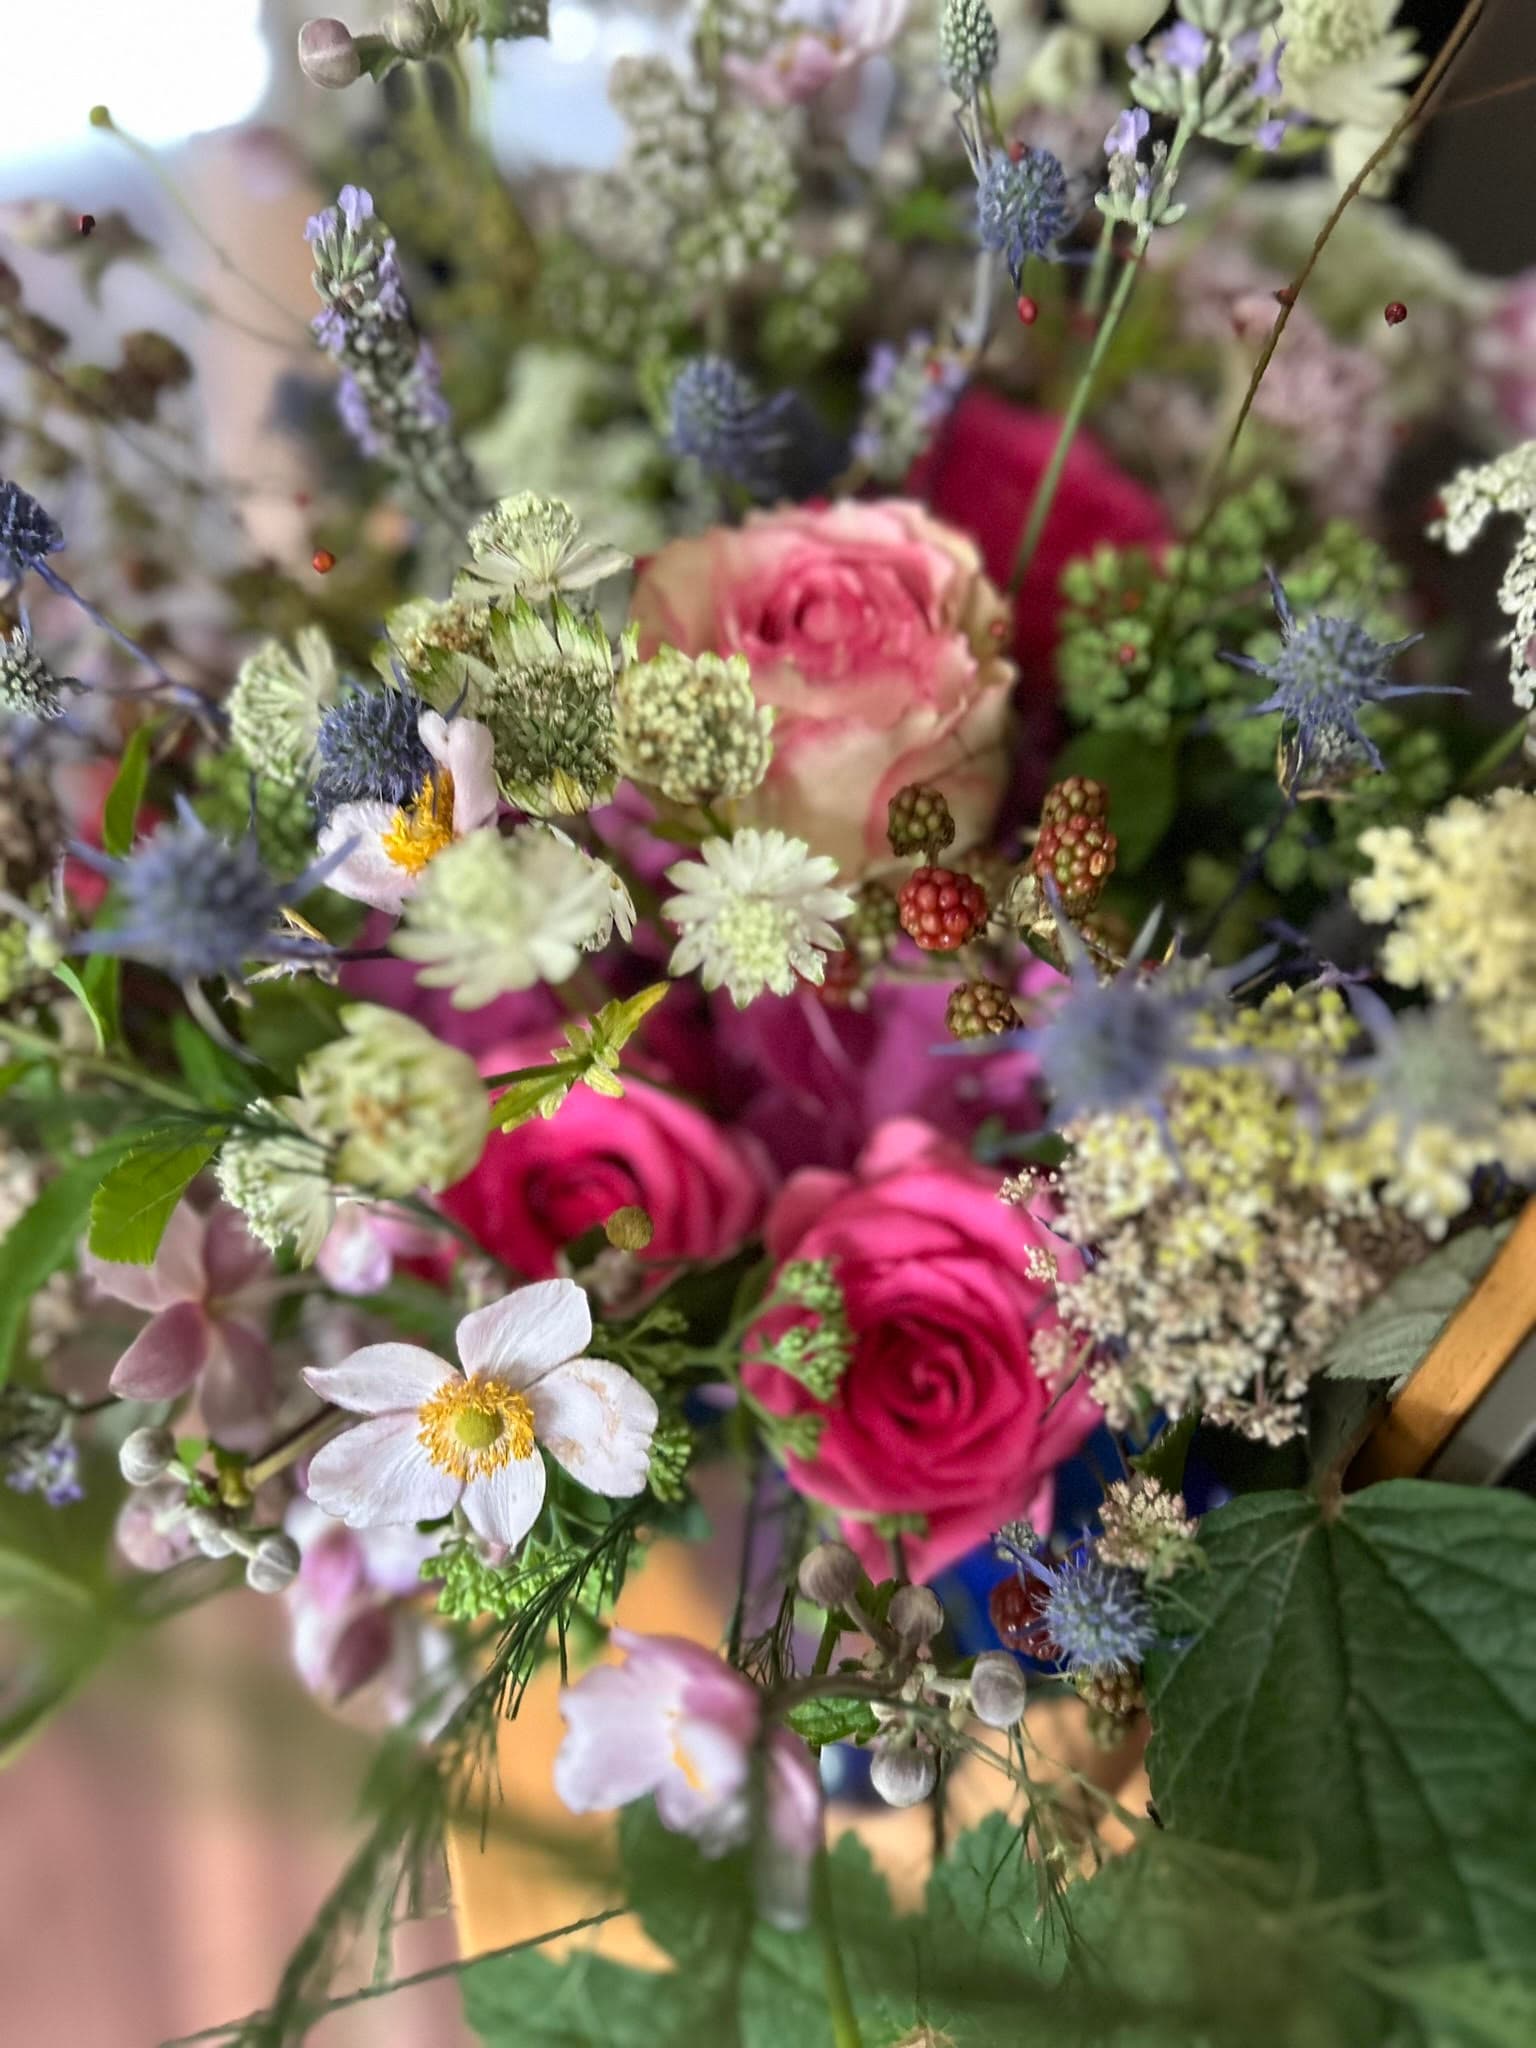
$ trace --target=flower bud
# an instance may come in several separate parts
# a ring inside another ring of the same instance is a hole
[[[441,37],[441,26],[428,0],[401,0],[401,4],[391,9],[380,25],[382,34],[391,47],[407,58],[421,58],[431,53]]]
[[[205,1505],[191,1509],[187,1519],[188,1531],[200,1552],[207,1558],[221,1559],[230,1555],[236,1547],[230,1528],[220,1510]]]
[[[907,1585],[898,1589],[892,1597],[887,1615],[888,1623],[904,1644],[912,1645],[924,1643],[939,1631],[945,1619],[943,1606],[931,1589],[920,1585]]]
[[[870,1775],[873,1788],[884,1802],[896,1808],[906,1808],[919,1804],[931,1794],[937,1782],[938,1770],[937,1760],[932,1751],[909,1744],[891,1744],[878,1747],[872,1758]]]
[[[1013,1727],[1023,1714],[1026,1702],[1026,1683],[1023,1671],[1011,1655],[1000,1651],[983,1653],[975,1660],[970,1681],[971,1708],[977,1719],[990,1727],[1004,1730]]]
[[[252,1589],[264,1594],[282,1593],[292,1582],[301,1564],[301,1553],[293,1538],[278,1529],[263,1533],[247,1560],[246,1581]]]
[[[863,1574],[857,1558],[848,1546],[839,1542],[830,1542],[817,1545],[801,1561],[798,1574],[799,1589],[803,1597],[814,1604],[829,1610],[841,1607],[856,1595],[862,1582]]]
[[[327,90],[343,89],[357,80],[361,69],[360,57],[351,33],[341,21],[333,18],[316,18],[303,23],[298,36],[298,56],[300,68],[308,81]]]
[[[645,1249],[651,1243],[654,1231],[652,1219],[645,1209],[637,1205],[625,1205],[609,1215],[604,1225],[604,1232],[609,1244],[622,1251],[637,1252]]]
[[[171,1431],[163,1427],[141,1427],[131,1432],[119,1449],[119,1464],[122,1475],[129,1484],[136,1487],[152,1484],[165,1474],[175,1458],[175,1440]]]

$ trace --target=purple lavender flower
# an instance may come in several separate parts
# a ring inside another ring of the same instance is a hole
[[[338,194],[338,208],[348,227],[355,233],[364,221],[374,217],[374,205],[371,195],[366,189],[347,184],[342,187]]]
[[[1180,20],[1156,39],[1150,47],[1153,56],[1180,75],[1194,77],[1203,69],[1211,49],[1210,38],[1194,24]]]
[[[370,458],[380,458],[387,453],[388,445],[385,439],[374,427],[368,403],[354,375],[344,370],[337,388],[335,402],[337,413],[348,435],[362,454]]]
[[[1106,135],[1103,146],[1107,158],[1119,155],[1135,157],[1141,142],[1146,139],[1150,128],[1150,115],[1143,108],[1129,108],[1122,111]]]

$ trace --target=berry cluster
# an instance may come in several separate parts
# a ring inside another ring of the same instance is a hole
[[[1042,883],[1049,879],[1059,892],[1064,909],[1078,916],[1093,907],[1114,867],[1119,843],[1107,824],[1108,793],[1100,783],[1075,775],[1052,787],[1044,800],[1039,834],[1031,859],[1031,867]]]
[[[887,832],[893,853],[899,856],[919,854],[932,858],[952,843],[955,835],[954,821],[944,794],[930,786],[912,783],[897,791],[889,803]]]
[[[916,869],[901,890],[898,899],[902,928],[923,950],[947,952],[958,949],[984,925],[989,911],[985,890],[969,876],[949,869],[925,866]]]
[[[961,984],[951,992],[946,1006],[945,1023],[951,1037],[962,1040],[997,1034],[1018,1027],[1020,1014],[1009,992],[997,984],[983,979]]]

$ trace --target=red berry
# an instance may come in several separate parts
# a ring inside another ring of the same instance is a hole
[[[1017,301],[1017,313],[1020,320],[1025,326],[1032,326],[1037,319],[1039,310],[1037,302],[1029,295],[1021,295]]]
[[[1043,823],[1031,859],[1031,868],[1043,883],[1047,878],[1055,884],[1065,909],[1077,916],[1093,907],[1115,865],[1118,849],[1116,836],[1102,818],[1079,813]]]
[[[1004,1645],[1010,1649],[1028,1651],[1036,1633],[1040,1617],[1041,1589],[1016,1575],[997,1583],[989,1595],[989,1612],[994,1630]]]
[[[860,955],[856,950],[850,948],[828,954],[825,962],[824,977],[816,992],[823,1004],[830,1008],[845,1008],[858,1006],[862,989],[863,971]]]
[[[1405,321],[1408,316],[1408,308],[1402,301],[1393,301],[1388,303],[1384,309],[1383,318],[1389,326],[1396,326]]]
[[[311,559],[311,566],[316,573],[322,575],[328,574],[336,566],[336,557],[332,551],[324,548],[316,548]]]
[[[88,213],[81,213],[78,218],[78,231],[82,237],[88,237],[94,230],[97,224],[95,215]]]
[[[1285,307],[1292,307],[1296,302],[1296,294],[1294,288],[1288,285],[1275,290],[1272,295],[1277,303]]]
[[[972,877],[942,867],[918,867],[900,891],[898,900],[902,927],[923,950],[946,952],[959,948],[985,923],[988,905],[985,891]]]
[[[1014,139],[1006,146],[1010,160],[1015,163],[1021,162],[1024,155],[1026,146],[1022,140]]]

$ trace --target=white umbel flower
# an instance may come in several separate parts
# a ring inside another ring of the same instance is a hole
[[[797,975],[819,986],[823,981],[825,952],[843,948],[832,921],[852,914],[854,898],[835,886],[836,864],[828,855],[812,855],[807,844],[780,831],[742,828],[729,840],[715,838],[702,845],[702,860],[680,862],[666,872],[680,893],[663,904],[664,914],[682,933],[669,966],[677,977],[698,968],[705,989],[726,987],[734,1003],[742,1008],[767,989],[780,995],[792,993]]]
[[[630,1498],[644,1490],[658,1411],[653,1397],[622,1366],[583,1355],[593,1335],[588,1298],[574,1282],[560,1279],[526,1286],[462,1318],[456,1330],[457,1366],[415,1345],[387,1342],[366,1346],[331,1368],[310,1368],[304,1376],[318,1396],[364,1417],[313,1454],[306,1483],[309,1496],[323,1511],[358,1529],[436,1520],[460,1507],[477,1535],[508,1547],[518,1545],[540,1515],[547,1485],[542,1449],[592,1493]]]
[[[454,1008],[472,1009],[540,982],[559,983],[575,972],[581,953],[604,942],[629,905],[626,893],[621,905],[612,870],[555,832],[528,825],[505,839],[490,831],[473,832],[435,856],[404,906],[404,922],[391,941],[392,950],[420,965],[423,985],[451,989]]]
[[[1275,32],[1283,49],[1282,76],[1287,107],[1334,128],[1329,157],[1337,183],[1346,184],[1396,121],[1406,101],[1402,88],[1423,68],[1412,30],[1393,26],[1399,0],[1285,0]]]

